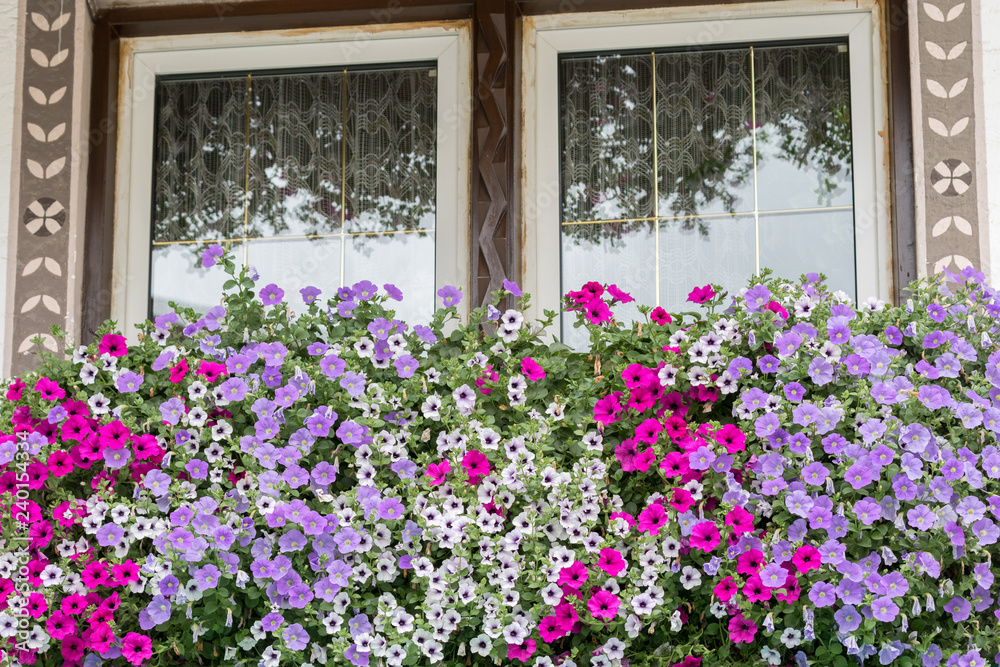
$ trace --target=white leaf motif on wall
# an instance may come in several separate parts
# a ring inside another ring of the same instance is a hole
[[[22,276],[32,275],[43,266],[51,273],[56,276],[61,276],[61,268],[58,262],[54,259],[50,257],[36,257],[25,264],[22,274]]]
[[[37,178],[44,179],[52,178],[60,173],[66,164],[66,158],[62,157],[55,160],[46,167],[43,167],[39,162],[29,159],[26,160],[27,167],[30,173]]]
[[[942,46],[930,41],[925,42],[926,50],[935,58],[941,60],[953,60],[959,57],[964,51],[968,42],[962,42],[953,47],[950,51],[946,52]]]
[[[968,125],[969,121],[969,117],[965,117],[956,122],[950,129],[940,120],[929,116],[928,121],[929,128],[940,136],[947,137],[951,137],[956,136],[962,132]]]
[[[52,23],[50,29],[51,31],[55,31],[59,30],[66,25],[69,21],[71,17],[71,13],[65,13],[56,18]]]
[[[939,7],[928,2],[924,2],[923,5],[926,14],[932,19],[939,22],[949,22],[955,19],[961,14],[966,4],[963,2],[951,8],[946,16]]]
[[[927,79],[927,87],[930,92],[937,97],[948,99],[956,97],[964,91],[968,82],[968,78],[964,78],[955,83],[950,90],[946,90],[942,84],[932,79]]]
[[[49,59],[42,50],[35,49],[31,49],[30,53],[32,60],[42,67],[49,68],[55,67],[66,61],[69,55],[69,49],[64,49],[58,52]]]
[[[942,273],[953,261],[959,270],[972,266],[972,262],[966,257],[959,255],[948,255],[938,260],[934,265],[934,273]]]
[[[51,96],[47,96],[42,90],[36,87],[29,87],[28,92],[32,99],[37,103],[41,105],[47,105],[54,104],[61,100],[65,94],[67,87],[64,86],[53,92]]]
[[[22,354],[30,350],[33,346],[33,339],[41,337],[44,346],[54,352],[57,352],[57,345],[56,341],[52,335],[44,333],[38,333],[36,334],[31,334],[23,340],[18,349],[18,352]]]
[[[66,127],[66,123],[62,123],[53,128],[50,132],[46,133],[39,125],[32,123],[28,123],[27,126],[28,131],[34,139],[44,143],[55,141],[64,134]]]
[[[932,229],[932,236],[937,237],[943,234],[954,224],[957,229],[962,233],[968,235],[972,235],[972,227],[969,221],[959,216],[951,216],[940,219]]]
[[[31,17],[33,22],[40,30],[48,32],[59,30],[67,24],[71,16],[71,13],[66,13],[59,16],[50,24],[43,14],[32,12]]]
[[[35,295],[26,300],[21,309],[21,313],[31,312],[40,302],[47,310],[55,314],[61,314],[61,309],[56,299],[48,295]]]

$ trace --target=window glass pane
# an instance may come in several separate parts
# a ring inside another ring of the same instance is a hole
[[[761,265],[772,268],[778,276],[794,280],[804,273],[813,272],[825,274],[828,279],[827,283],[831,290],[842,290],[856,300],[854,215],[851,211],[839,211],[835,210],[788,214],[760,215]]]
[[[562,282],[566,289],[578,289],[586,282],[614,283],[634,297],[637,301],[616,307],[616,316],[627,321],[638,316],[637,305],[654,303],[655,297],[655,278],[656,264],[653,222],[633,222],[629,223],[594,223],[567,225],[563,227],[562,242]],[[563,328],[564,341],[571,346],[580,347],[589,339],[585,329],[574,329],[568,316],[568,323]]]
[[[307,286],[320,287],[324,292],[324,298],[331,295],[330,286],[339,285],[341,260],[341,236],[301,239],[291,238],[276,238],[265,240],[251,240],[246,245],[246,261],[257,269],[260,276],[258,286],[274,283],[284,290],[286,301],[294,306],[301,306],[303,302],[298,291]]]
[[[649,217],[653,215],[653,136],[651,62],[648,56],[612,56],[565,58],[561,66],[562,90],[562,220],[569,221],[604,220]]]
[[[159,81],[157,92],[155,190],[150,291],[151,314],[167,312],[170,299],[205,310],[221,298],[222,273],[198,269],[200,253],[209,241],[230,240],[239,260],[257,267],[262,285],[273,281],[285,290],[291,303],[298,303],[297,289],[312,284],[332,296],[338,286],[364,280],[395,283],[409,295],[405,306],[415,321],[428,321],[434,305],[434,232],[436,225],[436,78],[433,66],[411,66],[393,69],[251,74]]]
[[[223,284],[229,278],[223,271],[205,271],[199,268],[201,253],[204,246],[200,244],[167,244],[153,247],[151,258],[150,297],[151,309],[154,314],[161,314],[171,311],[168,304],[172,301],[183,307],[191,307],[203,313],[219,303]],[[243,257],[243,243],[231,245],[232,250],[237,257]]]
[[[722,51],[669,53],[656,56],[659,216],[696,216],[706,214],[752,212],[754,207],[753,184],[752,95],[749,48]]]
[[[170,242],[208,239],[217,240],[241,235],[245,186],[245,159],[247,104],[246,83],[241,77],[201,81],[165,81],[158,84],[155,170],[153,242]]]
[[[433,304],[435,287],[433,271],[425,270],[428,265],[432,267],[435,254],[435,234],[420,232],[406,233],[395,233],[352,235],[347,236],[344,261],[347,276],[357,276],[356,280],[367,279],[381,286],[386,283],[394,284],[403,292],[403,302],[389,302],[399,317],[412,324],[428,324],[432,313],[426,304]]]
[[[758,270],[769,266],[779,275],[795,279],[803,272],[826,272],[832,286],[856,298],[849,56],[846,43],[824,43],[683,50],[673,49],[636,53],[562,56],[561,63],[562,292],[576,289],[589,280],[624,283],[641,304],[664,306],[669,312],[693,308],[685,299],[692,288],[713,281],[731,293],[741,289]],[[598,225],[585,222],[635,217],[643,221]],[[637,310],[619,309],[621,321],[632,319]],[[571,343],[570,326],[564,321],[564,334]]]
[[[346,86],[349,101],[347,115],[347,191],[346,224],[348,232],[393,231],[404,229],[434,229],[436,204],[436,77],[430,68],[348,73]]]
[[[251,107],[250,111],[251,125],[249,148],[249,214],[246,237],[321,235],[340,233],[343,145],[341,133],[343,107],[342,100],[344,77],[342,72],[268,76],[253,76],[250,82]]]
[[[764,211],[853,205],[849,59],[846,45],[826,44],[817,46],[769,47],[755,49],[757,141],[758,159],[757,163],[759,210]]]
[[[696,305],[687,302],[687,297],[693,288],[710,282],[720,284],[731,293],[745,286],[755,269],[754,244],[754,217],[745,215],[661,222],[659,232],[660,288],[658,303],[669,312],[696,310]]]

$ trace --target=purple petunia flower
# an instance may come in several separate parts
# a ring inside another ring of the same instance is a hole
[[[116,379],[116,386],[119,392],[124,393],[128,393],[137,392],[143,383],[143,377],[132,371],[125,371]]]
[[[399,288],[392,284],[384,284],[383,289],[385,290],[389,297],[396,301],[403,301],[403,294]]]
[[[124,535],[124,531],[121,527],[114,523],[106,523],[98,529],[96,536],[100,545],[106,547],[117,547],[121,542]]]
[[[185,469],[193,479],[205,479],[207,478],[209,466],[206,462],[198,459],[192,459],[185,464]]]
[[[518,285],[514,282],[507,279],[503,279],[503,289],[510,293],[512,295],[518,297],[522,296],[522,292]]]
[[[160,411],[163,421],[171,425],[176,425],[179,423],[181,416],[185,411],[185,404],[180,398],[175,396],[160,404]]]
[[[817,582],[812,587],[809,593],[809,598],[817,608],[831,606],[836,603],[837,598],[834,585],[827,582]]]
[[[883,596],[873,600],[871,607],[873,616],[878,620],[884,622],[892,622],[898,616],[899,608],[889,597]]]
[[[408,354],[405,354],[396,359],[394,363],[398,377],[404,379],[412,377],[414,373],[419,367],[418,361],[412,356]]]
[[[457,287],[448,285],[443,287],[437,291],[437,295],[441,298],[445,307],[457,306],[462,301],[462,293]]]
[[[978,540],[980,546],[986,546],[994,544],[1000,539],[1000,529],[990,518],[983,518],[972,525],[972,532]]]
[[[341,553],[349,553],[356,550],[361,540],[361,535],[349,527],[342,527],[333,538]]]
[[[815,384],[822,386],[830,383],[833,379],[833,366],[823,357],[818,357],[813,359],[808,368],[807,373]]]
[[[417,466],[414,462],[407,459],[401,459],[391,464],[391,469],[398,475],[400,479],[414,479],[417,470]]]
[[[862,615],[858,611],[853,605],[847,604],[835,612],[834,617],[839,627],[840,633],[851,633],[858,629],[863,619]]]
[[[937,517],[935,513],[925,504],[920,504],[907,512],[907,521],[910,526],[921,531],[926,531],[930,530],[936,525]]]
[[[972,603],[959,596],[954,596],[944,605],[944,611],[951,614],[954,622],[960,622],[966,620],[969,616],[972,609]]]
[[[437,338],[433,331],[430,327],[423,325],[415,325],[413,328],[414,333],[425,343],[430,344],[436,342]]]
[[[156,595],[145,609],[151,620],[157,625],[164,623],[170,619],[172,608],[171,602],[165,597],[161,595]]]
[[[203,591],[216,588],[218,585],[221,572],[215,565],[208,564],[193,571],[193,576],[198,585],[199,589]]]
[[[357,397],[364,393],[366,384],[366,376],[362,373],[357,373],[349,370],[340,381],[340,386],[347,391],[350,396]]]
[[[366,301],[376,296],[378,287],[375,284],[367,280],[356,282],[352,287],[353,293],[355,297],[362,301]]]
[[[216,243],[210,245],[203,251],[201,256],[203,268],[209,268],[213,266],[217,263],[218,259],[222,257],[224,253],[223,247]]]
[[[361,445],[367,435],[367,428],[351,420],[348,420],[341,423],[336,432],[337,437],[346,444],[352,445],[356,447]]]
[[[281,303],[284,297],[284,291],[275,284],[274,283],[270,283],[260,290],[259,296],[265,306],[273,306]]]
[[[313,303],[322,292],[319,288],[312,286],[307,286],[299,290],[304,303],[308,305]]]
[[[288,626],[282,634],[282,638],[289,649],[299,651],[305,649],[308,644],[310,638],[301,624],[295,623]]]
[[[282,615],[276,612],[271,612],[264,616],[262,620],[263,629],[267,632],[276,632],[284,622],[284,619]]]

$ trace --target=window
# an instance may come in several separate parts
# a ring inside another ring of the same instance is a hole
[[[871,12],[840,12],[830,15],[755,18],[605,27],[580,26],[587,21],[539,19],[524,56],[534,62],[525,85],[533,145],[526,142],[526,163],[544,176],[526,196],[527,251],[561,257],[558,266],[527,262],[526,286],[539,292],[542,307],[552,308],[561,294],[590,280],[616,283],[642,303],[679,311],[692,287],[711,281],[737,291],[763,266],[792,279],[810,270],[827,274],[830,286],[855,297],[886,296],[888,289],[884,204],[878,194],[883,175],[875,165],[875,119],[881,115]],[[568,343],[580,343],[583,337],[565,322],[562,331]],[[639,315],[634,305],[616,311],[626,319]]]
[[[204,311],[219,301],[224,274],[199,270],[201,252],[208,243],[221,242],[260,273],[259,284],[278,283],[294,305],[300,288],[312,284],[331,296],[338,286],[364,280],[398,285],[405,295],[398,314],[412,322],[427,321],[435,306],[435,289],[447,283],[465,287],[468,259],[466,235],[468,210],[468,93],[467,36],[463,27],[393,31],[359,39],[352,31],[334,30],[318,39],[292,41],[267,35],[193,37],[138,41],[131,53],[131,77],[126,91],[119,154],[116,266],[114,313],[127,326],[168,310],[169,300]]]

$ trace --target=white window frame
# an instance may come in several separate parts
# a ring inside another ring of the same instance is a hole
[[[357,27],[311,30],[300,33],[278,32],[235,33],[124,39],[121,46],[122,87],[120,92],[112,298],[111,315],[131,339],[136,333],[135,325],[146,320],[148,312],[155,106],[155,81],[157,75],[253,70],[437,61],[437,174],[435,286],[455,285],[468,295],[469,279],[469,248],[471,105],[471,40],[468,22],[453,22],[431,27],[403,25],[379,31]],[[459,305],[463,319],[467,312],[467,298]]]
[[[778,40],[847,37],[851,61],[851,82],[857,294],[860,301],[872,296],[889,301],[892,287],[886,153],[888,121],[884,87],[884,61],[881,17],[875,0],[846,3],[829,0],[795,0],[754,6],[678,8],[527,17],[523,28],[522,91],[525,107],[523,139],[522,212],[524,259],[523,286],[534,296],[529,316],[540,317],[544,309],[560,310],[561,299],[559,107],[559,55],[565,53],[722,44],[761,43]],[[558,319],[552,333],[561,338]]]

